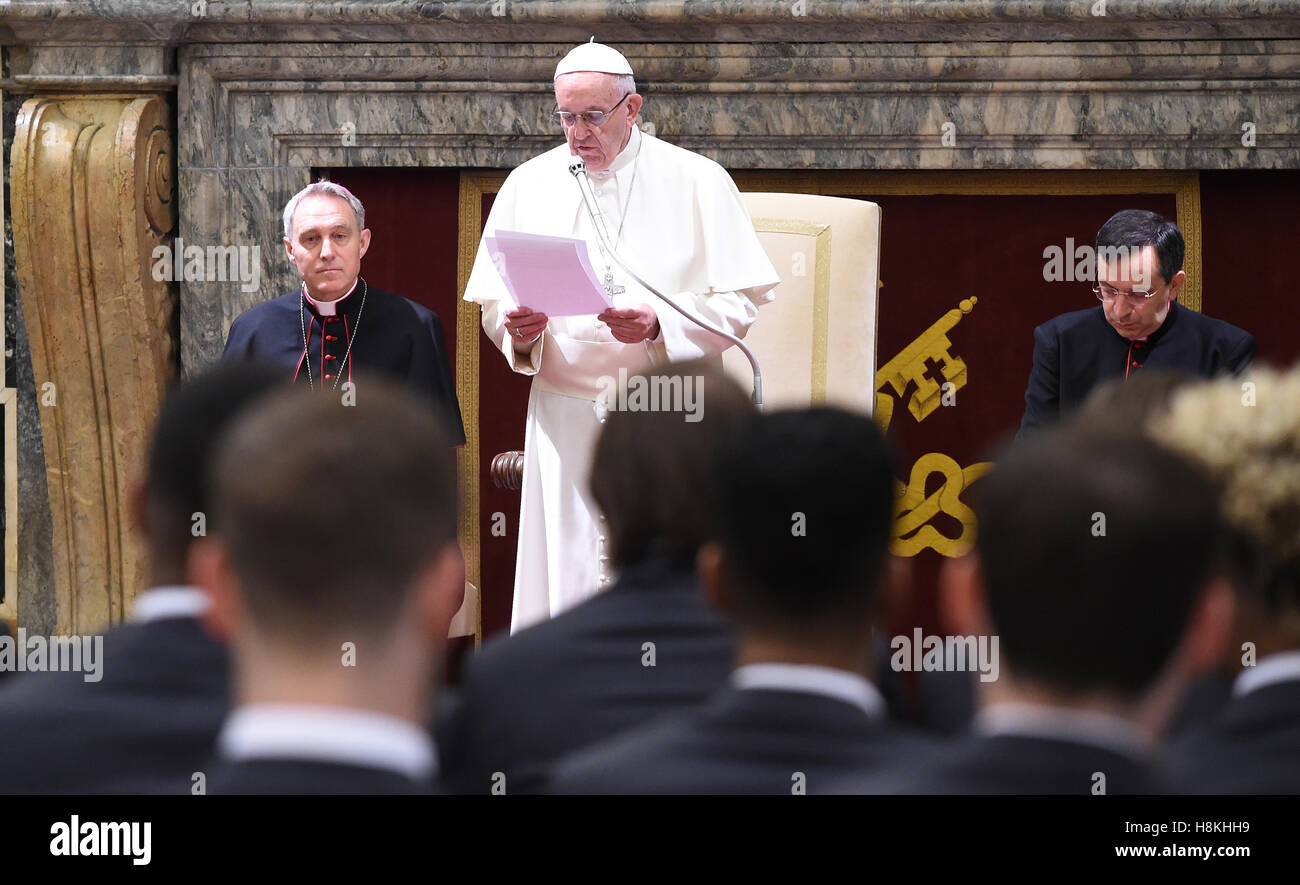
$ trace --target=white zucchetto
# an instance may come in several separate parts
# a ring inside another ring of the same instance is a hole
[[[556,78],[564,74],[575,72],[598,72],[607,74],[632,76],[633,72],[629,62],[621,53],[609,46],[594,42],[594,35],[589,43],[580,45],[570,50],[558,64],[555,73]]]

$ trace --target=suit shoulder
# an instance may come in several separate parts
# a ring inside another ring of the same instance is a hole
[[[299,310],[299,292],[296,290],[268,300],[249,308],[238,315],[231,324],[228,339],[236,339],[242,334],[250,334],[265,322],[274,321]]]
[[[573,646],[576,625],[575,609],[563,613],[552,619],[535,624],[513,635],[495,637],[484,644],[466,668],[465,682],[475,683],[481,680],[495,681],[511,674],[525,675],[533,673],[541,661],[553,661]]]
[[[1239,342],[1254,338],[1250,333],[1223,320],[1211,317],[1189,308],[1183,308],[1182,312],[1192,324],[1206,333],[1233,342]]]

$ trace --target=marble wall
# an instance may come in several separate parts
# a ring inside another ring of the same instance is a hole
[[[280,249],[280,208],[317,167],[359,165],[509,168],[557,143],[549,84],[554,64],[568,47],[593,35],[628,55],[646,99],[643,117],[664,138],[710,156],[732,169],[840,170],[1105,169],[1175,170],[1300,168],[1300,5],[1290,0],[1151,0],[1139,4],[1091,0],[877,0],[873,2],[679,2],[472,2],[253,0],[28,0],[0,12],[0,37],[9,63],[4,88],[21,96],[156,95],[173,107],[179,237],[188,245],[260,246],[259,287],[249,292],[238,282],[179,282],[179,366],[191,372],[218,358],[229,323],[241,310],[295,283]],[[44,504],[32,494],[19,505],[37,524]]]

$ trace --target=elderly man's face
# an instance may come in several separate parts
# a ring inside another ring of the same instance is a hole
[[[619,90],[614,75],[592,72],[573,72],[559,76],[555,82],[555,96],[558,109],[576,114],[595,111],[606,112],[619,105],[600,128],[592,127],[583,119],[576,117],[573,125],[564,127],[565,136],[572,155],[579,156],[584,162],[588,171],[597,172],[607,169],[627,143],[642,101],[641,97],[633,92],[622,104],[618,104],[625,94]]]
[[[1104,294],[1114,294],[1110,301],[1103,298],[1102,305],[1106,319],[1119,334],[1129,340],[1141,339],[1156,331],[1165,320],[1171,303],[1176,299],[1186,276],[1181,269],[1171,281],[1165,281],[1161,275],[1158,257],[1153,246],[1147,245],[1142,249],[1136,262],[1131,260],[1126,250],[1111,267],[1099,254],[1097,268],[1098,282]],[[1135,291],[1156,292],[1149,298],[1134,298],[1129,295]]]
[[[367,251],[370,240],[370,229],[357,231],[356,218],[348,202],[342,198],[326,194],[313,194],[301,200],[295,210],[292,226],[293,238],[284,240],[287,253],[307,287],[308,293],[318,301],[331,301],[347,294],[357,280],[361,259]]]

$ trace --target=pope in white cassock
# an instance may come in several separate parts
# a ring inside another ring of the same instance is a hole
[[[571,156],[581,157],[610,241],[628,266],[682,307],[723,330],[742,337],[780,280],[756,237],[750,217],[729,174],[714,161],[639,131],[636,118],[642,103],[627,59],[613,48],[592,42],[573,49],[557,66],[554,82],[557,114],[567,142],[520,165],[504,181],[487,220],[484,236],[503,230],[586,239],[592,264],[616,307],[595,315],[554,318],[513,303],[482,241],[464,298],[481,305],[483,330],[502,351],[513,370],[533,377],[526,420],[525,457],[511,632],[553,616],[598,593],[611,579],[602,518],[588,492],[588,475],[601,417],[596,401],[605,389],[600,378],[614,379],[672,361],[720,355],[729,342],[691,323],[628,277],[602,250],[569,167]]]

